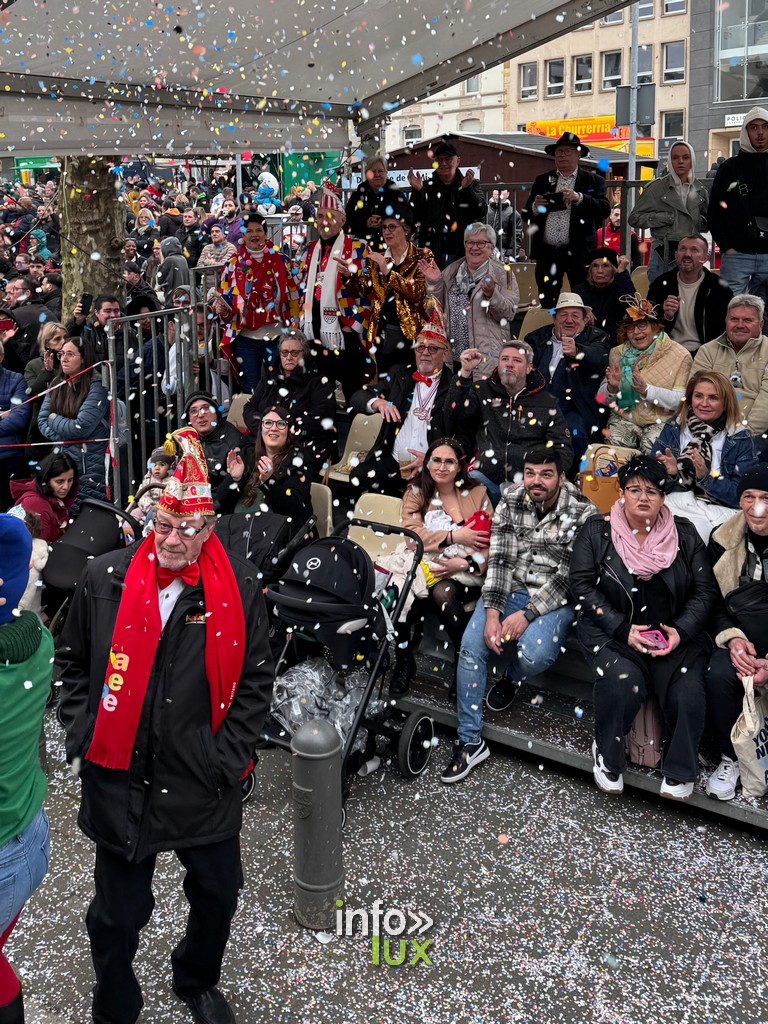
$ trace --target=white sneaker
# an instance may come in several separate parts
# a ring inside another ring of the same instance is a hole
[[[596,784],[604,793],[612,795],[623,793],[624,784],[623,775],[609,771],[604,762],[602,755],[598,752],[596,741],[593,741],[592,745],[593,767],[593,774]]]
[[[694,782],[681,782],[669,778],[665,776],[662,781],[660,788],[660,795],[666,798],[679,801],[686,801],[692,796],[694,788]]]
[[[709,778],[706,787],[706,794],[711,797],[723,801],[734,799],[736,792],[736,788],[740,780],[740,768],[738,762],[724,755],[719,765]]]

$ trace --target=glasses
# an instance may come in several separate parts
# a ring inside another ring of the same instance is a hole
[[[428,461],[428,466],[438,468],[455,469],[459,466],[457,460],[449,458],[445,459],[438,457],[433,457]]]
[[[202,527],[196,528],[185,522],[175,525],[159,519],[155,516],[153,519],[154,529],[157,534],[164,537],[169,536],[175,530],[180,538],[185,539],[191,539],[206,529],[207,523],[204,523]]]
[[[189,416],[190,418],[202,415],[213,414],[215,411],[210,404],[198,407],[194,407],[189,410]]]
[[[382,224],[381,229],[382,233],[390,232],[398,230],[402,225],[395,223],[393,224]]]
[[[635,486],[625,487],[624,492],[634,499],[638,499],[641,497],[646,497],[654,499],[658,499],[662,496],[660,491],[652,488],[647,489]]]
[[[415,347],[415,351],[419,352],[423,352],[429,355],[433,355],[441,352],[445,352],[448,350],[443,346],[429,345],[423,344]]]
[[[469,240],[465,242],[465,248],[485,248],[490,246],[492,244],[488,241],[475,241]]]
[[[303,355],[303,351],[301,348],[297,349],[290,349],[281,348],[280,351],[281,356],[285,356],[295,358],[299,358]]]
[[[281,428],[285,428],[289,425],[285,420],[281,419],[276,420],[262,420],[262,428],[267,429]]]
[[[629,324],[626,328],[627,331],[637,331],[639,330],[644,331],[649,325],[649,321],[644,321],[642,322]]]

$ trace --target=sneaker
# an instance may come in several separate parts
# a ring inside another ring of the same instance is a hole
[[[602,755],[598,752],[596,741],[593,741],[592,745],[593,767],[593,775],[598,788],[606,794],[617,795],[623,792],[624,784],[623,777],[621,774],[610,771],[605,764]]]
[[[719,765],[710,777],[706,786],[706,794],[711,797],[723,801],[734,799],[736,792],[736,788],[740,780],[740,768],[738,762],[724,755]]]
[[[398,651],[394,670],[390,678],[388,686],[389,693],[393,696],[398,696],[403,695],[408,692],[410,682],[416,675],[417,668],[415,656],[409,652],[407,653]]]
[[[489,710],[496,712],[502,711],[506,709],[512,704],[517,693],[517,685],[511,680],[505,676],[496,683],[488,693],[486,697],[486,704]]]
[[[660,787],[660,795],[666,798],[679,801],[686,801],[692,796],[694,788],[694,782],[682,782],[665,776]]]
[[[454,783],[462,780],[479,764],[489,758],[490,752],[485,742],[481,739],[477,744],[465,744],[458,740],[454,741],[452,759],[441,774],[442,783]]]

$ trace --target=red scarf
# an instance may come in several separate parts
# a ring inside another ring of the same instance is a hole
[[[108,768],[128,770],[131,756],[162,627],[159,608],[155,534],[150,534],[140,545],[129,566],[115,624],[105,682],[97,714],[93,738],[85,759]],[[204,544],[198,560],[205,598],[206,612],[205,669],[210,689],[212,733],[217,732],[234,698],[243,664],[245,645],[245,621],[240,594],[232,568],[221,543],[214,534]]]

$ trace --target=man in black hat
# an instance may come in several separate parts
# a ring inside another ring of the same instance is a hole
[[[542,307],[549,309],[553,308],[561,291],[564,273],[568,273],[571,289],[585,280],[587,256],[596,246],[596,230],[609,217],[610,205],[606,197],[604,177],[579,167],[579,160],[590,152],[575,135],[567,131],[555,142],[545,147],[545,151],[554,157],[555,172],[538,175],[533,182],[523,215],[530,225],[531,234],[530,251],[532,259],[536,261],[536,276]]]
[[[407,178],[411,188],[410,199],[418,232],[418,245],[430,249],[441,269],[464,255],[464,230],[473,222],[484,221],[487,205],[473,171],[461,172],[458,152],[452,144],[443,142],[434,149],[433,158],[437,168],[429,179],[425,180],[411,169]]]

